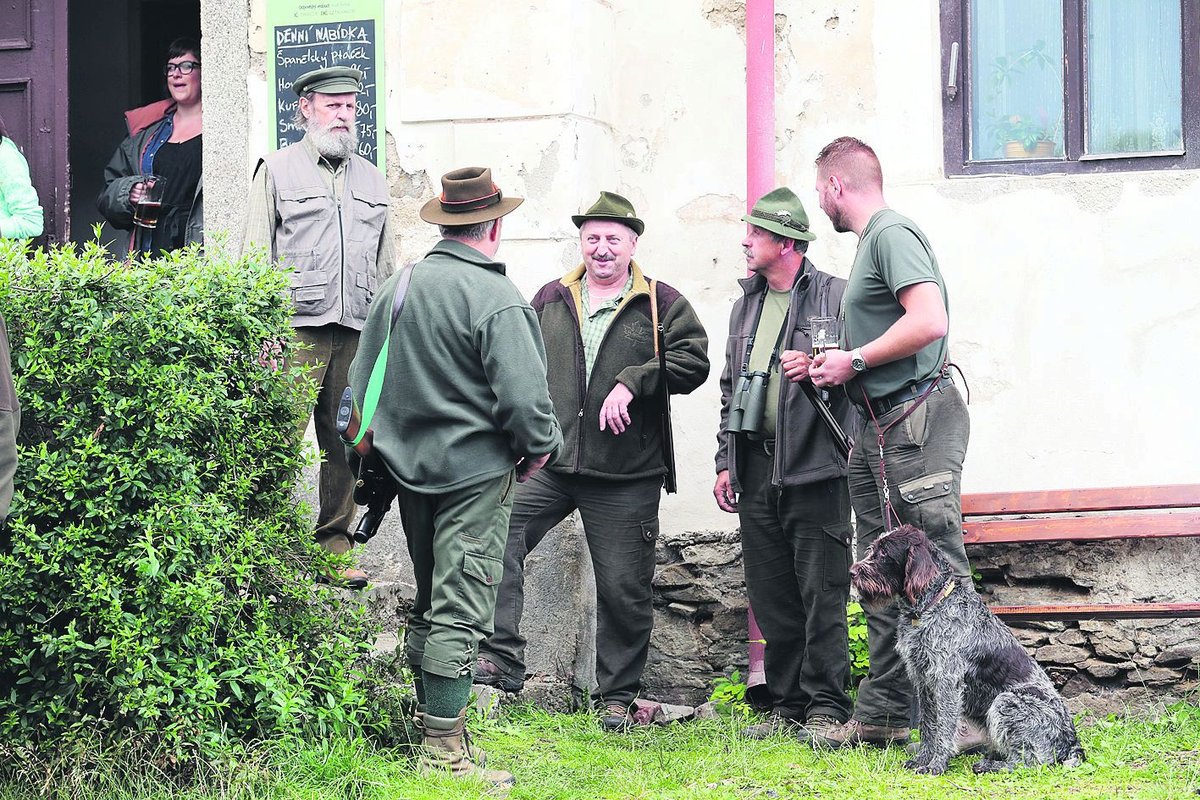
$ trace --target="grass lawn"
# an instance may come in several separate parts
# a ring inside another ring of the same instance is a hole
[[[743,722],[724,719],[637,730],[625,735],[604,734],[587,715],[552,715],[529,709],[508,710],[498,719],[475,723],[477,743],[488,749],[492,765],[512,771],[519,780],[510,798],[698,798],[834,798],[919,800],[923,798],[1072,798],[1200,798],[1200,708],[1180,704],[1151,722],[1105,721],[1080,728],[1089,761],[1078,769],[1047,768],[976,777],[968,768],[974,758],[959,758],[942,777],[915,776],[903,769],[904,754],[896,749],[816,753],[787,736],[754,742],[737,735]],[[480,786],[440,777],[427,778],[416,775],[405,757],[377,751],[362,743],[340,742],[314,746],[277,745],[263,750],[261,755],[207,776],[191,789],[171,791],[163,781],[130,773],[107,775],[100,785],[71,788],[58,779],[50,785],[0,786],[0,800],[50,797],[95,800],[384,800],[443,800],[487,796]]]

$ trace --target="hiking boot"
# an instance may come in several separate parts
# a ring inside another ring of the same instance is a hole
[[[513,677],[502,670],[499,666],[489,659],[481,656],[477,660],[473,676],[473,683],[497,688],[507,693],[519,693],[523,688],[523,681]]]
[[[483,751],[472,748],[465,727],[466,708],[456,718],[439,718],[420,711],[415,714],[414,722],[423,735],[417,767],[422,774],[447,773],[454,777],[481,781],[496,787],[511,787],[515,782],[513,775],[506,771],[485,769],[486,755]]]
[[[824,714],[814,714],[807,719],[803,725],[796,728],[795,732],[798,739],[802,741],[811,743],[818,737],[822,737],[843,725],[841,721],[832,716]]]
[[[841,748],[865,744],[880,747],[905,744],[910,736],[910,729],[906,727],[894,727],[870,725],[853,718],[847,722],[812,738],[813,747],[828,748]]]
[[[742,729],[741,735],[747,738],[758,740],[766,739],[779,734],[788,733],[799,730],[801,723],[796,719],[782,715],[776,711],[772,711],[761,721]]]
[[[620,703],[607,703],[603,709],[600,721],[601,726],[605,731],[618,733],[627,731],[635,723],[628,707]]]
[[[986,753],[991,745],[990,737],[986,729],[964,719],[960,719],[955,732],[954,743],[955,750],[958,755],[970,755]],[[915,756],[919,751],[921,742],[912,742],[906,748],[908,753]]]

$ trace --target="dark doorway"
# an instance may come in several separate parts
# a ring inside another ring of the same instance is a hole
[[[123,112],[166,97],[162,68],[169,43],[178,36],[200,37],[200,0],[69,0],[69,47],[70,143],[71,187],[70,191],[71,239],[77,241],[91,240],[93,226],[103,221],[94,203],[103,186],[103,169],[127,133]],[[106,228],[100,240],[120,239],[122,234]]]

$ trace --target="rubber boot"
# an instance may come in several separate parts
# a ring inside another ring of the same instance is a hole
[[[418,710],[414,721],[423,734],[421,753],[418,760],[418,769],[424,773],[449,772],[452,776],[478,780],[500,787],[509,787],[515,783],[514,775],[505,771],[485,769],[486,755],[483,751],[471,748],[465,728],[466,708],[456,718],[440,718]]]

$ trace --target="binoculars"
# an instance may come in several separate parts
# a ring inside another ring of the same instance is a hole
[[[760,371],[739,376],[736,388],[734,392],[726,428],[728,433],[754,434],[760,432],[766,401],[768,373]]]

